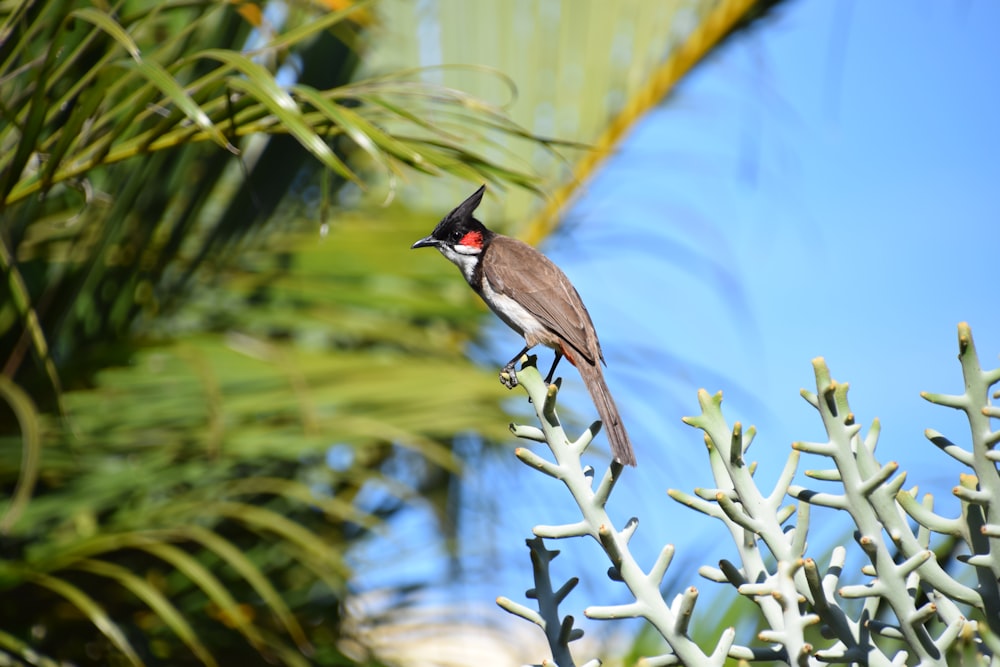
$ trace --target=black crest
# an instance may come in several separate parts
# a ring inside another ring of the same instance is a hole
[[[487,186],[482,185],[479,189],[443,218],[432,233],[433,237],[442,240],[446,240],[452,231],[458,229],[468,230],[478,228],[483,229],[483,224],[474,218],[474,212],[480,204]]]

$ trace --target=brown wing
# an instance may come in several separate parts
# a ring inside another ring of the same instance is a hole
[[[505,262],[490,262],[483,258],[484,276],[495,291],[513,298],[563,340],[592,365],[603,359],[596,333],[589,315],[579,295],[563,272],[545,256],[531,246],[513,238],[497,235],[487,248],[487,253],[498,250],[504,252]],[[531,267],[530,272],[522,267]]]

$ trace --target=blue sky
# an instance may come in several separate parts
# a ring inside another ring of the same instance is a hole
[[[611,500],[622,520],[636,513],[642,522],[635,544],[650,560],[663,542],[676,543],[679,581],[710,591],[715,587],[696,576],[693,565],[733,554],[717,524],[668,500],[665,491],[712,485],[700,434],[679,421],[697,411],[696,390],[724,391],[726,415],[760,430],[749,457],[759,461],[762,487],[777,475],[795,440],[826,440],[817,413],[799,397],[799,388],[814,388],[811,359],[825,356],[835,379],[850,382],[852,408],[865,429],[876,416],[883,422],[878,456],[910,472],[907,484],[933,494],[946,515],[958,511],[949,494],[962,469],[923,438],[924,428],[936,428],[964,444],[967,432],[958,414],[922,401],[919,391],[961,391],[955,325],[970,322],[984,367],[995,367],[1000,351],[1000,299],[996,268],[1000,251],[1000,99],[999,3],[982,2],[830,2],[803,0],[788,2],[753,33],[738,38],[691,74],[669,100],[642,121],[591,183],[568,215],[562,231],[542,247],[576,283],[596,323],[608,363],[607,377],[635,444],[640,468],[629,472]],[[553,523],[567,499],[554,487],[551,500],[538,500],[547,481],[521,477],[523,512],[503,512],[505,521],[477,536],[489,542],[514,542],[510,554],[522,554],[524,568],[513,579],[531,574],[520,541],[535,523]],[[566,366],[563,402],[589,419],[593,409],[574,372]],[[579,574],[594,547],[565,543],[564,575]],[[515,336],[497,323],[491,353],[501,364],[520,345]],[[496,487],[506,508],[517,505],[508,477],[496,482],[491,471],[470,482],[480,488]],[[584,576],[582,604],[607,600],[598,576]],[[832,521],[832,532],[811,540],[817,544],[841,539],[848,524]],[[800,466],[799,483],[815,486],[800,471],[828,467],[825,461],[807,457]],[[528,582],[519,580],[502,592],[516,599]]]
[[[659,432],[674,435],[679,417],[695,409],[695,389],[724,390],[732,416],[758,425],[769,452],[783,458],[792,440],[819,437],[817,417],[798,395],[798,388],[812,386],[811,358],[824,355],[837,379],[851,382],[854,412],[866,423],[876,416],[883,420],[885,455],[924,466],[921,482],[949,490],[957,474],[920,435],[952,415],[919,399],[920,390],[951,391],[961,388],[955,334],[957,322],[970,321],[984,364],[996,363],[1000,347],[1000,310],[995,269],[1000,248],[1000,129],[997,123],[1000,51],[989,27],[1000,24],[1000,5],[993,3],[832,3],[804,0],[787,4],[753,34],[739,39],[693,73],[665,105],[651,113],[634,131],[570,213],[567,232],[545,248],[575,280],[597,323],[609,364],[608,378],[637,437],[640,461],[662,463],[670,486],[689,480],[688,466],[704,464],[699,447],[647,445]]]

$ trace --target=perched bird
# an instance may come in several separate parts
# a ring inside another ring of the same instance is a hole
[[[557,364],[564,355],[578,370],[594,402],[608,435],[614,457],[620,463],[635,466],[636,461],[631,443],[603,376],[601,365],[604,361],[597,335],[589,314],[575,288],[562,271],[540,252],[523,242],[491,231],[472,215],[486,192],[484,185],[441,220],[430,235],[415,242],[411,248],[434,247],[459,268],[469,284],[502,321],[524,337],[526,345],[504,368],[511,378],[510,387],[516,385],[516,376],[512,371],[517,360],[534,345],[541,344],[555,350],[555,360],[545,382],[550,383]]]

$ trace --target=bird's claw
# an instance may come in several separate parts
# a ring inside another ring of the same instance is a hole
[[[509,364],[502,369],[499,374],[500,383],[509,389],[512,389],[519,384],[513,364]]]

